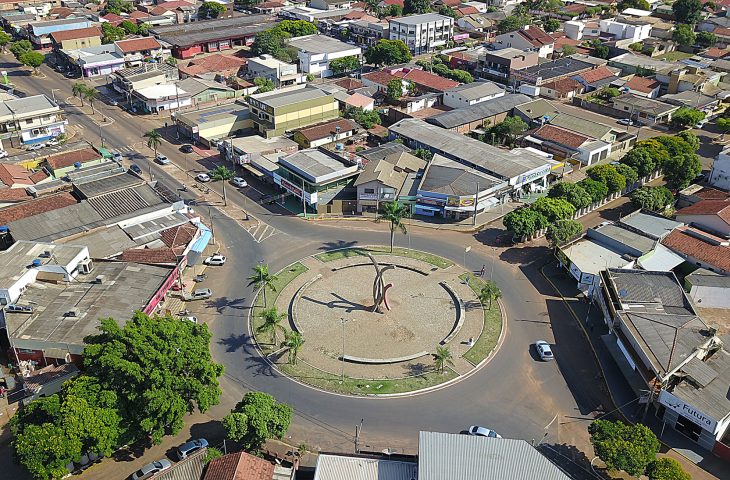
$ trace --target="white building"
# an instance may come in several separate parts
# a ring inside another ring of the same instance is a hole
[[[14,139],[20,139],[19,143],[26,144],[39,143],[65,133],[65,127],[68,122],[59,106],[45,95],[35,95],[29,97],[21,98],[0,102],[0,139],[10,139],[11,145],[15,143]]]
[[[289,41],[289,45],[297,49],[299,62],[302,72],[322,77],[328,77],[334,75],[329,65],[332,60],[348,57],[357,57],[359,64],[362,51],[360,47],[346,43],[331,37],[323,35],[317,34],[293,38]]]
[[[711,170],[709,176],[708,181],[713,187],[727,191],[730,190],[730,147],[726,147],[716,156]]]
[[[600,28],[601,32],[605,32],[614,36],[616,40],[621,40],[628,39],[634,42],[638,42],[650,37],[652,25],[648,23],[634,22],[629,23],[625,21],[624,22],[613,19],[606,19],[604,20],[600,20]]]
[[[401,40],[407,45],[410,51],[418,55],[419,54],[433,51],[437,47],[446,45],[453,37],[454,20],[450,17],[433,13],[414,15],[391,19],[389,37],[392,40]]]
[[[192,105],[192,95],[178,87],[177,84],[163,84],[146,87],[138,90],[134,90],[132,94],[133,98],[133,104],[146,112],[155,113],[167,110],[173,110]]]
[[[247,67],[249,76],[256,77],[271,79],[277,87],[295,85],[304,82],[304,75],[299,73],[297,65],[283,62],[268,54],[248,59]]]
[[[496,98],[504,96],[506,92],[504,88],[492,82],[476,82],[469,84],[461,85],[443,93],[443,104],[452,108],[464,108]]]
[[[575,40],[580,40],[587,36],[593,38],[599,36],[601,31],[599,23],[593,21],[589,22],[585,22],[578,20],[572,20],[570,21],[566,21],[563,25],[563,31],[568,38]]]

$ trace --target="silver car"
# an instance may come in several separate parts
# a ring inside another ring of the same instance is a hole
[[[167,165],[171,163],[171,161],[165,155],[161,154],[157,154],[156,159],[157,163],[161,164],[162,165]]]
[[[144,480],[149,478],[158,473],[173,467],[170,461],[166,459],[161,459],[145,465],[139,470],[131,475],[132,480]]]
[[[197,289],[193,291],[191,295],[190,300],[197,300],[210,298],[212,296],[212,292],[210,289],[206,288],[201,288],[203,289]]]
[[[179,460],[183,460],[196,451],[202,448],[208,447],[208,443],[206,439],[202,438],[187,442],[176,449],[175,452]]]
[[[543,361],[550,361],[554,359],[554,356],[549,343],[545,341],[542,340],[535,342],[535,347],[538,354]]]

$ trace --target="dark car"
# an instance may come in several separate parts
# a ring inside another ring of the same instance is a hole
[[[142,173],[141,169],[138,165],[134,164],[131,164],[129,168],[129,170],[137,174],[141,174]]]
[[[193,148],[192,145],[188,144],[185,144],[180,147],[180,151],[184,153],[191,153],[193,152]]]

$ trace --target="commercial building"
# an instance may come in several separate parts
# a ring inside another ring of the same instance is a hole
[[[219,78],[227,79],[232,76],[235,77],[239,75],[247,63],[246,59],[237,57],[230,55],[214,54],[205,57],[192,60],[178,64],[178,69],[182,79],[189,77],[201,78],[208,80],[215,80]]]
[[[254,126],[260,134],[268,138],[282,135],[286,132],[338,117],[339,113],[337,99],[314,86],[304,85],[250,96],[249,101]]]
[[[57,50],[68,49],[78,49],[97,46],[101,45],[101,29],[96,26],[71,30],[59,31],[51,33],[52,47]]]
[[[105,161],[101,153],[91,147],[84,148],[50,155],[44,160],[44,165],[55,179],[61,178],[70,172],[83,166],[88,166],[98,164]]]
[[[289,46],[296,48],[298,52],[299,65],[301,66],[302,72],[311,74],[320,77],[328,77],[333,75],[330,65],[330,61],[347,57],[356,57],[359,63],[362,55],[362,51],[360,47],[349,44],[328,36],[316,34],[300,37],[296,37],[289,40]]]
[[[426,163],[425,161],[409,153],[398,151],[369,162],[363,168],[354,184],[357,189],[357,211],[361,213],[378,211],[381,202],[391,202],[397,200],[400,204],[411,208],[411,214],[415,213],[417,191]]]
[[[60,53],[64,58],[72,67],[80,72],[83,77],[87,78],[91,78],[108,75],[118,70],[125,68],[125,61],[124,56],[117,48],[115,44],[103,44],[96,46],[77,49],[63,50]]]
[[[36,95],[27,97],[4,101],[0,102],[0,142],[9,140],[12,147],[21,144],[31,144],[43,142],[65,133],[65,129],[68,122],[59,106],[45,95]]]
[[[234,138],[224,144],[224,152],[250,172],[256,176],[265,180],[269,177],[273,178],[274,173],[278,168],[278,157],[294,153],[298,150],[298,144],[289,138],[283,137],[277,137],[265,138],[258,135],[249,135],[247,136]],[[228,154],[228,149],[232,145],[232,153]],[[275,161],[272,161],[263,157],[273,157]]]
[[[296,64],[290,64],[277,59],[270,55],[266,54],[248,59],[247,71],[248,77],[259,78],[265,78],[271,80],[275,86],[280,87],[295,85],[302,83],[306,80],[306,76],[300,73]]]
[[[195,142],[199,142],[208,146],[212,146],[212,141],[238,134],[253,127],[253,123],[248,106],[238,101],[232,104],[223,105],[182,113],[176,113],[175,121],[181,134]]]
[[[605,158],[611,153],[611,143],[586,136],[552,124],[546,124],[529,133],[523,139],[523,145],[535,147],[558,158],[566,159],[573,158],[588,166]]]
[[[433,13],[425,13],[427,14],[412,15],[404,17],[394,18],[389,20],[389,39],[394,40],[400,40],[404,42],[412,53],[417,55],[430,52],[439,47],[445,46],[453,37],[454,20],[450,17]]]
[[[491,82],[475,82],[473,83],[461,85],[444,92],[443,99],[443,104],[453,109],[464,108],[503,96],[507,93],[503,87]]]
[[[153,37],[142,37],[123,40],[115,42],[118,52],[124,55],[125,67],[132,67],[140,65],[144,62],[148,62],[152,60],[159,62],[163,61],[166,53],[170,53]]]
[[[539,57],[537,52],[533,51],[525,51],[509,47],[494,51],[485,50],[478,58],[478,74],[485,78],[498,81],[503,83],[507,83],[513,70],[519,70],[537,65]]]
[[[184,90],[176,84],[160,84],[137,89],[132,92],[131,101],[133,110],[148,113],[156,113],[168,110],[176,110],[180,108],[192,105],[192,94]]]
[[[52,48],[53,44],[51,37],[51,33],[93,27],[93,22],[85,17],[69,17],[71,18],[31,22],[27,25],[27,35],[35,49],[44,50]]]
[[[464,134],[480,129],[482,129],[486,126],[492,126],[502,122],[513,110],[517,106],[529,102],[531,98],[522,94],[507,94],[498,98],[463,108],[458,108],[427,118],[427,122],[457,133]]]

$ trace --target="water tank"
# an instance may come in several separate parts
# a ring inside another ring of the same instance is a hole
[[[9,232],[9,227],[5,225],[1,225],[3,226],[0,226],[0,234],[5,234]]]
[[[32,262],[32,267],[40,267],[42,265],[42,261],[39,259],[34,259]]]
[[[342,143],[336,143],[336,151],[344,151],[344,144]]]
[[[75,169],[80,169],[81,167],[81,163],[79,162],[75,162],[73,165]]]

